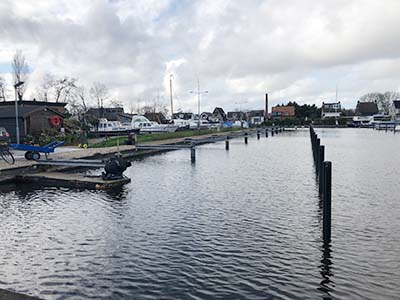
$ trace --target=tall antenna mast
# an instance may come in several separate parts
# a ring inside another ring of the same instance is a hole
[[[173,107],[173,101],[172,86],[172,82],[173,74],[170,74],[170,92],[171,108],[171,121],[173,121],[173,112],[174,114]]]

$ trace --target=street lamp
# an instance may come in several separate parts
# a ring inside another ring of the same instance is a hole
[[[19,124],[18,119],[18,101],[17,92],[17,88],[23,85],[24,83],[23,81],[19,81],[14,85],[15,91],[15,109],[16,127],[16,138],[17,144],[20,144]]]
[[[190,93],[195,94],[199,95],[198,96],[198,130],[200,130],[200,98],[202,94],[206,94],[209,92],[207,91],[200,91],[200,86],[199,79],[197,79],[198,86],[197,87],[197,91],[190,91]]]

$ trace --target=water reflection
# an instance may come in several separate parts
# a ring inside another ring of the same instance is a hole
[[[331,295],[329,294],[333,292],[334,282],[331,280],[334,275],[332,271],[333,266],[331,245],[332,244],[323,242],[322,245],[321,251],[322,253],[322,257],[320,261],[321,263],[319,267],[322,280],[320,283],[320,287],[318,289],[326,294],[326,296],[323,296],[323,299],[332,299]]]

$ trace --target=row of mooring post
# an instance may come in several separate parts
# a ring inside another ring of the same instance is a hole
[[[195,164],[196,158],[196,152],[195,148],[196,144],[192,143],[190,147],[191,152],[190,157],[191,155],[191,162]],[[268,128],[264,128],[266,129],[257,129],[256,133],[257,139],[258,140],[260,140],[262,130],[266,131],[265,132],[265,136],[267,139],[269,135],[269,131]],[[273,127],[269,130],[271,130],[271,136],[274,136],[274,132],[276,134],[283,131],[283,128]],[[231,137],[227,136],[225,140],[225,149],[228,151],[230,147],[230,141]],[[244,143],[248,145],[248,139],[249,135],[247,131],[243,134],[244,138]]]
[[[323,214],[323,238],[324,242],[329,243],[331,240],[331,217],[332,175],[332,163],[329,161],[325,161],[325,146],[321,144],[320,140],[315,132],[314,128],[310,125],[310,134],[313,153],[315,167],[318,180],[319,194],[322,200]]]

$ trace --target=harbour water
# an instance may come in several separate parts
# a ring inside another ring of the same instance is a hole
[[[321,210],[308,130],[284,133],[268,138],[250,138],[248,146],[240,139],[231,140],[230,151],[225,151],[224,142],[201,146],[196,152],[196,164],[191,164],[188,150],[179,150],[134,161],[125,174],[133,179],[131,183],[116,191],[88,191],[20,186],[0,194],[0,287],[48,299],[337,299],[398,299],[400,292],[400,197],[398,191],[400,176],[400,135],[364,129],[316,129],[325,147],[326,159],[333,162],[332,218],[332,244],[325,248],[321,239]]]

